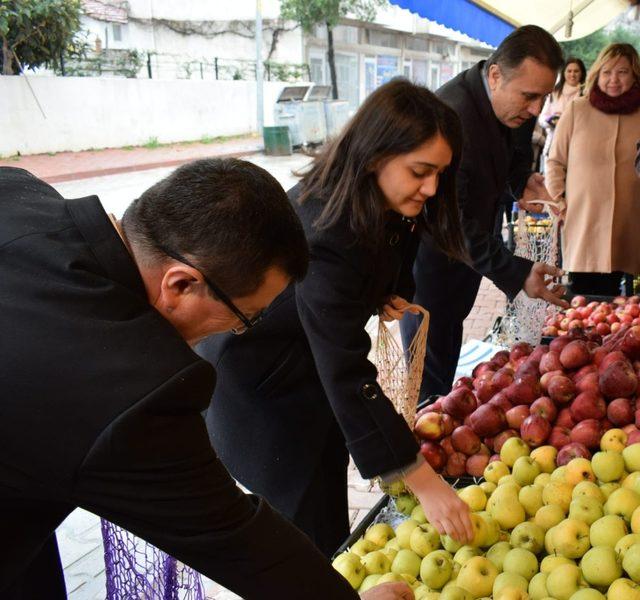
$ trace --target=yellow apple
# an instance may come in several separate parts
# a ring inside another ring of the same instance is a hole
[[[600,445],[601,450],[617,451],[621,454],[626,446],[627,438],[627,434],[622,429],[614,428],[605,432],[601,438]]]
[[[592,468],[591,463],[588,459],[580,457],[572,459],[567,463],[565,473],[565,481],[573,487],[582,481],[595,481],[595,476]]]
[[[486,522],[476,513],[471,513],[470,516],[471,523],[474,533],[474,538],[469,542],[469,546],[478,547],[486,545],[488,533],[488,527]]]
[[[359,538],[350,548],[348,551],[361,557],[370,552],[380,549],[380,546],[369,540],[363,538]]]
[[[508,467],[512,467],[518,458],[524,456],[530,456],[530,448],[520,437],[513,437],[506,440],[502,446],[500,452],[500,460],[505,463]]]
[[[620,578],[613,582],[610,586],[607,593],[608,600],[640,600],[640,585],[639,585],[627,578]]]
[[[548,593],[554,598],[558,600],[568,600],[580,587],[581,572],[578,566],[566,564],[560,565],[549,574],[546,583]]]
[[[613,491],[609,496],[604,506],[604,513],[610,515],[621,515],[629,524],[633,513],[640,504],[640,494],[628,488],[621,487]]]
[[[483,473],[483,475],[486,481],[491,482],[497,484],[500,479],[510,473],[509,468],[506,464],[501,461],[493,461],[488,464]]]
[[[483,547],[489,547],[499,542],[501,534],[500,526],[497,520],[492,517],[488,512],[484,511],[475,514],[482,519],[486,526],[484,530],[485,537],[481,545]]]
[[[487,511],[499,524],[502,529],[511,529],[525,520],[526,516],[525,510],[518,500],[519,488],[511,484],[499,485],[489,499],[487,505]],[[508,438],[512,440],[517,438]]]
[[[559,554],[568,558],[579,558],[590,548],[589,533],[590,527],[584,522],[573,519],[567,518],[557,525],[552,529],[551,542],[556,554]],[[551,533],[548,530],[547,537]]]
[[[522,548],[531,552],[536,555],[542,550],[544,546],[545,530],[538,525],[532,522],[524,522],[517,525],[512,531],[510,537],[510,544],[515,548]]]
[[[458,575],[456,585],[472,593],[474,598],[491,595],[494,581],[498,575],[498,570],[492,562],[486,558],[481,556],[477,556],[469,559],[462,567]]]
[[[376,584],[389,583],[406,583],[403,577],[395,572],[390,572],[385,574],[381,575]]]
[[[558,466],[550,475],[550,479],[553,481],[559,481],[566,482],[566,465],[562,466]]]
[[[428,523],[424,523],[413,529],[410,536],[409,543],[409,548],[421,557],[421,558],[440,547],[440,535],[433,525]]]
[[[383,574],[390,571],[392,562],[388,556],[380,550],[375,551],[365,554],[361,559],[361,563],[365,566],[366,575],[379,574]]]
[[[496,489],[497,485],[496,483],[489,481],[483,481],[483,482],[479,484],[481,488],[487,497],[488,498],[491,494]]]
[[[603,506],[598,500],[592,497],[582,496],[571,501],[569,511],[569,517],[583,521],[589,525],[593,523],[604,515]]]
[[[630,522],[631,528],[632,533],[640,533],[640,506],[633,511]]]
[[[508,484],[515,486],[519,489],[520,487],[515,478],[512,474],[502,476],[498,482],[498,487]]]
[[[473,595],[465,589],[460,587],[456,585],[452,585],[444,588],[440,594],[439,600],[473,600]]]
[[[364,539],[372,542],[380,548],[384,547],[388,541],[394,538],[395,534],[392,527],[385,523],[378,523],[369,527],[365,533]]]
[[[552,527],[560,523],[565,518],[565,514],[561,506],[556,504],[551,504],[540,507],[534,517],[534,522],[547,532]]]
[[[636,471],[640,471],[640,443],[635,443],[628,446],[626,446],[622,452],[625,463],[626,470],[630,473]]]
[[[607,587],[614,581],[622,576],[622,568],[618,557],[613,547],[607,546],[595,546],[586,552],[581,561],[580,566],[584,579],[592,586],[599,587]]]
[[[622,486],[627,488],[634,489],[637,493],[639,490],[636,484],[640,484],[640,471],[637,471],[630,473],[626,476],[622,482]]]
[[[406,549],[410,548],[410,537],[413,530],[419,526],[418,522],[410,518],[404,521],[397,526],[395,530],[396,537],[398,544],[401,549]]]
[[[529,581],[522,576],[511,572],[503,572],[498,575],[494,581],[494,585],[492,590],[494,598],[498,597],[502,590],[509,588],[514,588],[522,590],[523,592],[527,592],[528,590]]]
[[[479,485],[470,485],[459,490],[458,493],[459,497],[468,505],[471,510],[475,512],[483,510],[486,506],[487,498],[485,493]]]
[[[542,495],[543,489],[540,485],[528,485],[524,487],[519,491],[518,498],[519,501],[524,508],[527,515],[530,516],[535,516],[539,508],[543,507]]]
[[[531,485],[535,479],[541,472],[540,467],[537,462],[533,460],[530,456],[520,456],[515,462],[512,468],[512,474],[517,483],[521,486]]]
[[[628,548],[635,544],[640,544],[640,534],[636,533],[632,533],[626,535],[618,540],[614,548],[616,552],[621,559],[623,558]]]
[[[473,547],[469,545],[464,545],[455,553],[452,560],[462,566],[471,558],[475,556],[479,556],[483,553],[477,547]]]
[[[551,555],[546,555],[542,560],[540,564],[540,572],[548,574],[552,572],[555,568],[563,564],[570,564],[575,565],[575,562],[572,560],[563,556]]]
[[[554,481],[550,481],[543,489],[543,501],[545,505],[558,504],[567,515],[572,497],[573,486],[563,481],[556,480]]]
[[[505,555],[503,562],[503,572],[508,573],[514,573],[523,577],[528,581],[538,572],[538,562],[537,558],[533,552],[520,548],[514,548]]]
[[[551,476],[550,473],[542,472],[535,478],[534,483],[536,485],[543,487],[551,480]]]
[[[440,536],[441,545],[447,552],[453,553],[457,552],[463,545],[449,536],[445,534]]]
[[[486,553],[486,558],[490,560],[495,565],[499,572],[503,572],[503,562],[506,555],[512,548],[509,542],[505,541],[500,541],[502,542],[498,542],[489,548]]]
[[[554,446],[546,445],[534,449],[530,454],[531,458],[537,462],[540,467],[542,473],[551,474],[556,467],[557,450]]]
[[[530,580],[528,590],[529,596],[531,600],[542,600],[549,595],[546,588],[546,581],[548,577],[548,573],[539,572]]]
[[[432,589],[437,590],[441,589],[451,578],[453,567],[453,561],[451,555],[444,550],[436,550],[423,558],[420,568],[420,578],[422,582]]]
[[[581,588],[573,594],[570,598],[570,600],[606,600],[606,598],[601,592],[596,589],[592,588]]]
[[[391,572],[395,573],[399,575],[408,574],[416,578],[419,573],[421,562],[421,557],[411,550],[409,549],[401,549],[394,559],[391,565]]]
[[[421,524],[428,522],[424,513],[424,510],[420,504],[417,504],[411,512],[410,517],[411,518]]]
[[[629,547],[626,552],[622,561],[622,565],[628,576],[636,583],[640,583],[640,544],[634,544]]]
[[[621,453],[614,450],[605,450],[596,453],[592,458],[591,464],[594,474],[600,482],[607,483],[619,480],[624,472],[624,460]]]
[[[592,497],[596,499],[603,505],[606,500],[605,496],[600,488],[596,483],[588,481],[578,483],[573,489],[572,494],[572,499],[585,496]]]
[[[357,591],[361,594],[365,592],[376,585],[382,574],[372,574],[366,576]]]
[[[623,518],[617,515],[605,515],[593,523],[590,528],[590,542],[592,547],[605,545],[614,548],[617,542],[622,538],[627,535],[628,531],[627,526]]]
[[[358,555],[348,552],[344,552],[336,557],[332,563],[333,568],[337,571],[347,580],[354,590],[356,590],[361,586],[366,574],[364,565],[362,564]]]

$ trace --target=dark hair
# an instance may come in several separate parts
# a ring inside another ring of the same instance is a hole
[[[411,152],[439,134],[448,142],[453,154],[452,164],[441,174],[435,199],[429,200],[420,220],[433,237],[439,248],[454,258],[464,259],[466,255],[456,195],[455,178],[462,149],[462,133],[459,119],[455,112],[426,88],[398,78],[378,88],[365,101],[337,138],[314,161],[310,170],[303,176],[300,202],[311,196],[320,197],[326,204],[316,224],[319,228],[328,228],[343,217],[348,216],[351,229],[360,243],[376,248],[384,241],[385,198],[378,185],[375,167],[380,161]]]
[[[580,59],[576,57],[571,56],[565,60],[564,64],[560,72],[560,76],[558,82],[554,88],[554,92],[561,93],[565,83],[565,71],[567,67],[571,64],[577,64],[581,71],[580,80],[580,84],[584,84],[586,80],[587,71],[584,62]]]
[[[184,165],[146,191],[128,207],[123,217],[123,227],[129,240],[141,253],[143,258],[152,262],[168,258],[158,247],[162,246],[188,257],[230,297],[240,297],[253,293],[262,284],[266,270],[273,266],[279,267],[295,281],[304,278],[308,263],[308,248],[302,226],[282,187],[268,172],[252,163],[232,158],[199,160]]]
[[[533,25],[525,25],[515,30],[504,39],[493,53],[487,60],[484,67],[487,72],[491,65],[497,64],[504,76],[508,78],[511,71],[519,67],[524,60],[528,58],[533,59],[552,70],[556,72],[563,66],[563,53],[559,44],[552,35],[540,27]]]

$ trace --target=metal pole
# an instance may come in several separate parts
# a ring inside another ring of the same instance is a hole
[[[262,47],[262,17],[261,8],[262,0],[256,0],[256,22],[255,29],[256,51],[256,88],[257,110],[257,126],[258,134],[262,135],[264,124],[263,87],[263,78]]]

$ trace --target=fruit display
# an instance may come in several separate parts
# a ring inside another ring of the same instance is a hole
[[[512,438],[521,438],[529,448],[554,447],[558,453],[557,461],[560,467],[577,457],[590,459],[604,433],[614,428],[623,429],[630,444],[640,441],[640,405],[636,406],[640,392],[640,325],[628,325],[603,340],[590,338],[581,330],[573,329],[569,334],[553,339],[549,345],[532,346],[523,342],[515,343],[511,349],[497,352],[490,360],[476,365],[471,376],[458,379],[450,393],[417,412],[414,432],[420,441],[422,455],[437,472],[453,478],[465,475],[480,477],[491,462],[498,460],[505,444]]]
[[[544,327],[541,335],[548,337],[553,337],[565,335],[574,328],[583,329],[588,333],[594,332],[601,336],[616,332],[626,326],[640,325],[640,295],[627,297],[619,296],[608,302],[600,302],[594,301],[588,302],[584,296],[574,296],[571,301],[571,307],[562,311],[550,315],[546,318]]]
[[[510,437],[502,446],[499,458],[484,467],[482,484],[466,486],[456,492],[469,507],[475,537],[465,546],[438,532],[428,521],[420,505],[414,505],[409,516],[394,527],[382,521],[374,524],[344,552],[334,558],[333,565],[360,593],[387,581],[406,581],[413,589],[416,600],[470,600],[478,598],[500,600],[637,600],[640,596],[640,443],[627,445],[628,436],[621,428],[613,428],[600,438],[591,458],[576,455],[563,465],[557,464],[559,453],[555,447],[547,445],[533,449],[519,437]]]

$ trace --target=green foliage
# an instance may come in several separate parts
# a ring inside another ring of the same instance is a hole
[[[74,55],[84,52],[86,45],[80,34],[80,18],[82,13],[81,0],[0,0],[0,40],[2,47],[3,74],[17,73],[19,69],[14,54],[18,57],[24,68],[44,66],[58,67],[61,54]]]
[[[309,69],[307,64],[282,63],[278,63],[271,61],[266,61],[264,64],[268,72],[270,80],[275,81],[294,82],[302,80],[309,76]]]
[[[281,15],[283,19],[297,21],[306,33],[310,33],[315,25],[325,23],[330,27],[334,27],[340,19],[350,14],[361,20],[370,21],[375,17],[376,9],[387,4],[387,0],[281,0]]]
[[[613,42],[629,43],[635,46],[637,50],[640,46],[640,34],[633,29],[619,26],[611,31],[607,31],[603,28],[596,31],[589,35],[579,39],[567,42],[561,42],[565,57],[574,56],[583,60],[587,69],[592,65],[600,51],[606,46]]]
[[[100,51],[93,56],[74,59],[65,57],[65,67],[64,74],[68,76],[77,76],[81,77],[90,76],[99,76],[105,73],[111,73],[129,78],[135,78],[144,62],[144,54],[137,50],[112,49]],[[61,70],[56,67],[56,73],[61,75]]]
[[[153,136],[155,137],[148,138],[150,139],[143,145],[144,148],[153,149],[157,148],[161,145],[158,141],[157,137]]]

